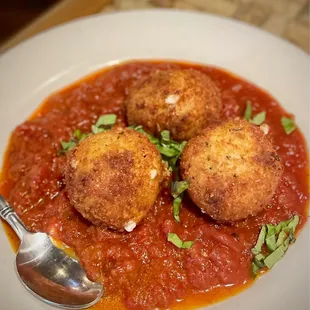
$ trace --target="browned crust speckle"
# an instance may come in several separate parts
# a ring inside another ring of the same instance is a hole
[[[243,120],[237,120],[220,123],[214,123],[207,128],[198,136],[190,140],[184,150],[181,160],[182,178],[191,181],[188,191],[190,196],[200,209],[216,220],[223,221],[234,221],[243,219],[260,211],[268,204],[276,189],[283,169],[279,157],[271,143],[258,126]]]
[[[160,189],[163,176],[163,167],[160,154],[154,145],[150,143],[147,137],[133,130],[116,128],[115,129],[91,136],[81,142],[77,148],[69,156],[65,172],[66,188],[70,201],[73,205],[83,216],[94,224],[101,225],[118,230],[123,230],[125,225],[130,221],[138,223],[143,219],[154,204]],[[151,170],[156,170],[156,176],[152,179]]]
[[[192,69],[184,70],[170,70],[156,71],[147,79],[142,81],[131,89],[125,103],[129,124],[141,125],[148,131],[156,135],[161,131],[165,129],[170,131],[173,139],[180,140],[187,140],[196,135],[205,127],[209,120],[219,119],[222,106],[220,91],[216,85],[209,76],[199,71]],[[171,95],[176,95],[180,99],[174,104],[166,104],[166,98]]]

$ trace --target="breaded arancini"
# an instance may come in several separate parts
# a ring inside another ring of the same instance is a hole
[[[283,169],[279,157],[271,143],[259,127],[244,120],[233,120],[220,123],[212,124],[199,135],[189,141],[182,154],[181,163],[182,178],[190,182],[188,192],[191,198],[200,209],[216,220],[226,222],[240,220],[256,214],[268,204],[276,189]]]
[[[196,135],[206,126],[208,122],[219,118],[222,107],[221,100],[221,95],[219,89],[209,76],[199,71],[192,69],[171,69],[156,71],[147,78],[130,89],[125,104],[127,112],[127,116],[129,124],[142,125],[145,130],[157,136],[163,130],[169,130],[174,140],[187,140]]]
[[[131,129],[116,128],[89,137],[82,141],[69,157],[65,173],[66,189],[71,203],[83,216],[94,224],[121,231],[123,230],[132,231],[135,227],[147,214],[154,204],[161,188],[163,169],[161,157],[156,147],[150,142],[146,136]]]

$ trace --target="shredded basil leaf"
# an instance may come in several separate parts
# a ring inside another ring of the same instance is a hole
[[[63,154],[75,148],[79,142],[85,139],[88,135],[89,134],[83,133],[78,129],[76,129],[73,134],[73,137],[68,141],[62,141],[60,142],[62,149],[58,154]]]
[[[265,255],[264,255],[261,253],[257,254],[254,258],[254,263],[261,268],[265,266],[264,265],[263,260],[265,259]]]
[[[117,116],[114,114],[108,114],[100,116],[95,125],[92,125],[91,128],[93,134],[97,134],[108,130],[112,128],[112,127],[116,122]]]
[[[286,248],[283,243],[281,246],[280,246],[268,256],[264,259],[264,263],[267,268],[270,269],[275,265],[275,263],[279,261],[284,255],[286,251]]]
[[[253,278],[256,278],[257,274],[258,275],[260,268],[255,262],[252,262],[251,266],[251,270]]]
[[[299,217],[300,216],[296,215],[287,221],[283,221],[276,225],[268,224],[264,225],[261,230],[256,245],[252,249],[252,253],[255,255],[253,261],[251,269],[252,274],[255,276],[258,274],[260,268],[266,267],[270,269],[283,257],[289,246],[291,243],[295,242],[295,238],[294,233],[299,222]],[[265,249],[263,254],[262,252],[262,246],[266,244],[267,252]]]
[[[149,138],[150,142],[154,144],[162,155],[162,159],[166,162],[167,162],[170,170],[175,170],[177,161],[179,158],[187,142],[185,141],[179,143],[173,140],[171,140],[170,132],[167,130],[165,130],[160,133],[160,137],[159,139],[149,134],[145,131],[141,125],[135,126],[131,125],[133,126],[129,126],[129,128],[137,131],[144,134],[145,135]]]
[[[285,230],[283,230],[279,233],[276,243],[276,247],[278,247],[283,244],[286,239],[287,239],[288,235],[287,231],[286,233]]]
[[[181,203],[183,198],[183,195],[181,195],[179,196],[175,198],[174,197],[173,204],[173,209],[174,219],[178,222],[180,223],[180,215],[179,217]]]
[[[177,234],[173,233],[168,233],[168,238],[166,239],[177,247],[181,249],[188,249],[192,247],[194,243],[194,241],[183,241],[179,238]]]
[[[267,229],[267,234],[265,239],[266,245],[269,250],[270,251],[274,251],[276,248],[276,244],[275,227],[273,225],[269,224],[266,225]]]
[[[193,246],[194,242],[195,241],[184,241],[182,247],[184,249],[189,249]]]
[[[252,106],[250,101],[248,100],[246,103],[246,108],[244,114],[244,119],[256,125],[260,125],[265,121],[266,117],[266,113],[267,112],[263,111],[257,114],[252,118]]]
[[[97,134],[105,131],[108,129],[97,127],[96,125],[92,125],[91,128],[92,134]]]
[[[260,125],[265,121],[266,117],[266,112],[264,111],[262,112],[261,112],[255,115],[251,121],[250,119],[251,123],[252,123],[256,125]]]
[[[78,129],[76,129],[73,134],[73,137],[79,141],[82,141],[89,136],[88,135],[87,133],[83,133]]]
[[[117,116],[114,114],[108,114],[100,116],[95,125],[98,127],[103,126],[111,126],[115,124],[116,122]]]
[[[64,152],[64,153],[69,151],[76,147],[76,142],[74,140],[70,140],[68,141],[62,141],[60,142],[62,147],[62,152]]]
[[[160,135],[161,136],[161,140],[162,144],[164,142],[169,143],[170,141],[170,132],[167,130],[163,130],[165,131],[162,131]]]
[[[171,194],[173,197],[174,198],[173,203],[173,211],[174,217],[177,222],[180,222],[180,218],[179,216],[181,203],[183,198],[183,195],[184,191],[188,188],[189,184],[189,182],[187,181],[175,181],[171,183]]]
[[[176,181],[171,183],[171,193],[174,198],[175,198],[185,191],[189,186],[189,181]]]
[[[296,126],[294,120],[290,118],[286,117],[282,117],[281,120],[282,127],[283,127],[286,134],[288,135],[292,133],[296,128]]]
[[[255,256],[256,255],[260,253],[262,249],[262,245],[264,244],[267,230],[266,231],[266,226],[264,226],[266,225],[262,226],[261,231],[260,231],[256,245],[252,248],[252,252]]]
[[[291,229],[293,233],[294,233],[299,222],[299,216],[297,215],[295,215],[292,220],[288,223],[287,227]]]
[[[250,101],[247,101],[246,104],[246,108],[244,114],[244,119],[248,121],[250,121],[252,114],[252,106]]]
[[[166,146],[158,145],[157,146],[157,147],[161,154],[165,156],[170,158],[173,157],[177,156],[179,153],[178,151],[172,148]]]
[[[110,129],[115,124],[117,116],[114,114],[106,114],[108,115],[104,115],[100,116],[96,123],[96,124],[91,126],[91,133],[82,133],[80,129],[75,129],[73,133],[72,138],[68,141],[61,141],[60,143],[62,147],[62,150],[57,154],[63,154],[71,150],[76,147],[78,143],[82,141],[92,134],[96,134],[107,130]]]

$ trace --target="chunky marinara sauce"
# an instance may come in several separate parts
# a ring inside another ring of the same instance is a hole
[[[253,282],[250,271],[252,259],[251,249],[256,242],[261,225],[265,223],[275,224],[296,214],[300,216],[300,229],[307,220],[308,185],[307,180],[307,147],[299,129],[287,136],[281,125],[280,118],[287,114],[272,97],[252,84],[218,68],[184,63],[143,61],[122,64],[94,74],[61,91],[51,95],[29,119],[14,130],[6,154],[0,191],[9,201],[23,221],[31,231],[43,231],[72,249],[83,265],[90,279],[105,283],[106,295],[95,309],[143,309],[166,308],[188,309],[208,304],[232,295]],[[126,126],[123,103],[130,87],[155,69],[186,68],[190,67],[202,71],[210,75],[221,89],[224,108],[222,115],[223,119],[243,116],[246,101],[251,100],[254,114],[261,111],[267,111],[266,123],[271,127],[268,135],[273,142],[284,166],[284,172],[276,193],[265,211],[256,216],[232,225],[219,225],[205,215],[186,197],[183,201],[181,212],[181,224],[173,221],[172,200],[169,189],[163,190],[156,204],[145,220],[132,233],[117,233],[95,226],[83,219],[70,204],[66,194],[63,173],[67,156],[58,154],[61,141],[69,140],[74,130],[79,129],[83,132],[89,132],[92,124],[103,114],[117,113],[119,124]],[[191,249],[179,249],[167,241],[167,232],[177,233],[182,240],[196,240]]]

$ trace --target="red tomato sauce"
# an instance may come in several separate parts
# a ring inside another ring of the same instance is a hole
[[[250,271],[253,256],[250,250],[256,242],[261,225],[267,223],[275,224],[296,214],[300,216],[299,230],[307,221],[308,185],[308,168],[307,147],[303,136],[298,129],[287,136],[280,123],[281,116],[288,115],[270,95],[248,82],[221,69],[205,66],[174,62],[143,61],[126,63],[103,70],[51,95],[29,119],[14,130],[5,156],[0,191],[7,199],[30,230],[46,232],[72,249],[82,263],[90,279],[105,283],[106,295],[95,309],[145,309],[164,308],[189,309],[209,304],[235,294],[253,282]],[[126,126],[123,103],[130,87],[140,79],[156,69],[185,68],[191,67],[209,74],[222,90],[223,118],[242,117],[247,99],[251,101],[254,115],[262,110],[267,112],[266,124],[270,126],[268,136],[273,142],[284,166],[283,176],[275,194],[267,208],[257,216],[231,225],[219,225],[202,213],[187,197],[183,201],[180,215],[181,225],[173,220],[172,201],[169,188],[163,190],[156,204],[145,220],[131,233],[118,233],[97,227],[82,218],[70,204],[65,191],[63,172],[67,156],[59,156],[60,142],[69,140],[74,130],[79,129],[83,132],[89,132],[92,124],[103,114],[112,113],[117,114],[119,124]],[[183,240],[197,240],[191,249],[179,249],[167,241],[167,232],[174,232]],[[9,230],[16,246],[16,239]]]

